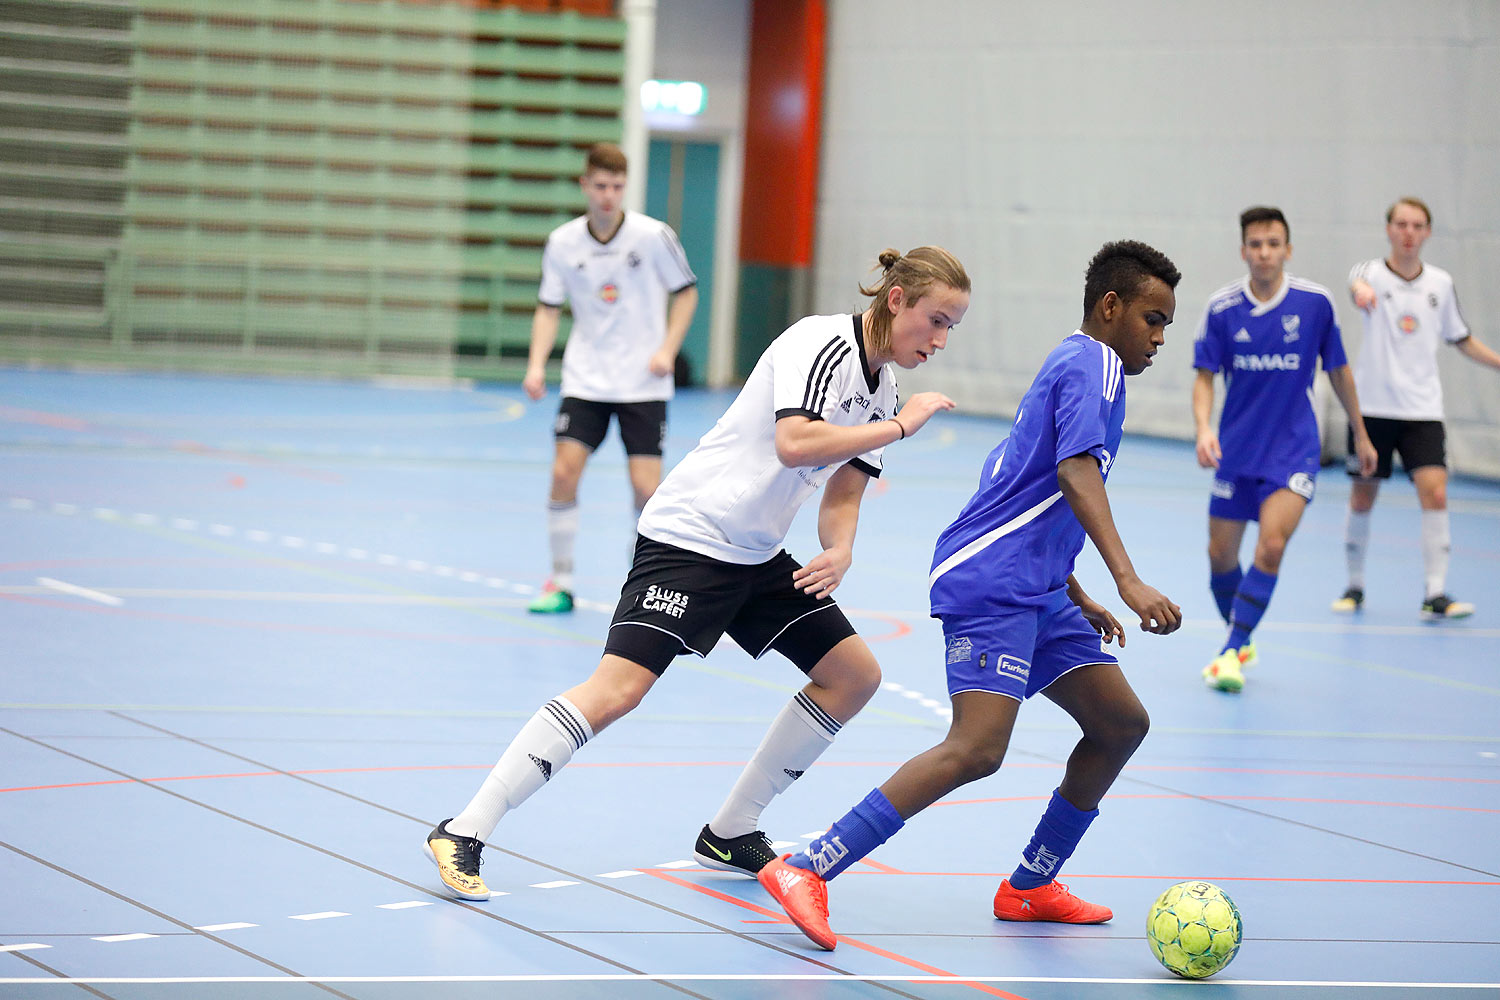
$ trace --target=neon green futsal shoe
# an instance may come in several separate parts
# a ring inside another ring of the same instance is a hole
[[[574,608],[574,598],[570,591],[557,588],[549,581],[544,587],[542,591],[528,606],[528,611],[532,613],[547,614],[571,613]]]
[[[1254,642],[1250,641],[1240,647],[1238,651],[1242,668],[1248,668],[1254,666],[1258,663],[1258,653]]]
[[[1229,649],[1221,653],[1203,669],[1202,676],[1207,686],[1214,689],[1231,693],[1238,693],[1243,689],[1244,683],[1239,650]]]

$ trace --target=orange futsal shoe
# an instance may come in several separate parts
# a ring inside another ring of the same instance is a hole
[[[835,949],[837,938],[828,923],[827,883],[815,873],[786,864],[787,854],[766,864],[757,875],[758,881],[781,906],[795,925],[820,948],[831,951]]]
[[[1065,884],[1054,881],[1030,890],[1020,890],[1013,888],[1007,879],[1002,881],[995,895],[993,913],[997,919],[1017,921],[1045,921],[1082,924],[1093,924],[1106,922],[1113,918],[1112,911],[1106,907],[1084,901],[1073,895]]]

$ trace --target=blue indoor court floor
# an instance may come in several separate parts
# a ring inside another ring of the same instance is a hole
[[[1500,485],[1454,481],[1452,593],[1479,606],[1467,621],[1422,624],[1416,497],[1404,479],[1388,485],[1374,516],[1367,608],[1354,619],[1327,608],[1343,587],[1344,474],[1325,468],[1257,638],[1261,659],[1238,697],[1207,690],[1198,677],[1223,633],[1206,586],[1206,474],[1185,442],[1129,438],[1110,479],[1112,507],[1141,576],[1181,604],[1187,623],[1169,638],[1131,632],[1122,660],[1154,723],[1062,879],[1116,913],[1099,926],[1006,924],[991,917],[990,896],[1013,867],[1077,737],[1070,719],[1042,698],[1025,705],[1003,770],[944,799],[831,886],[836,952],[816,951],[753,881],[693,864],[692,843],[801,677],[774,654],[756,663],[726,640],[705,661],[680,657],[640,709],[587,745],[565,772],[501,824],[485,853],[488,903],[447,898],[421,845],[432,824],[460,810],[523,720],[595,667],[634,535],[623,457],[612,432],[585,475],[577,612],[553,618],[525,612],[547,568],[544,508],[556,396],[529,405],[517,388],[0,370],[0,998],[296,997],[738,998],[1177,997],[1184,988],[1226,998],[1500,997]],[[792,851],[946,730],[941,630],[925,613],[932,541],[967,497],[1004,421],[942,414],[917,438],[888,449],[885,476],[866,493],[854,565],[837,596],[881,660],[886,684],[818,764],[765,813],[767,833]],[[1202,984],[1176,980],[1156,963],[1143,939],[1148,905],[1170,883],[1203,877],[1227,889],[1245,917],[1245,945],[1229,969]],[[732,397],[689,390],[672,405],[668,463],[684,455]],[[1078,577],[1123,618],[1124,609],[1090,548]],[[816,552],[814,511],[801,514],[787,547],[804,561]]]

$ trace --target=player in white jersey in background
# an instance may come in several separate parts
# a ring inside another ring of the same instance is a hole
[[[734,403],[658,488],[641,515],[635,555],[610,627],[602,659],[592,677],[549,701],[524,725],[465,809],[430,833],[425,846],[450,892],[464,899],[487,899],[490,893],[479,874],[481,849],[499,821],[555,775],[589,739],[635,708],[677,655],[706,656],[725,632],[755,658],[774,648],[807,674],[808,682],[781,711],[718,812],[700,833],[693,852],[704,865],[754,876],[775,854],[757,824],[764,807],[812,764],[880,686],[880,666],[831,596],[850,567],[860,504],[868,481],[881,473],[884,447],[917,433],[934,413],[954,406],[941,392],[917,393],[899,410],[893,367],[916,368],[941,348],[968,308],[970,280],[956,257],[937,247],[919,247],[905,255],[886,249],[879,258],[884,274],[875,287],[860,290],[874,299],[864,313],[808,317],[791,326],[766,349]],[[823,550],[802,566],[780,547],[797,509],[825,484],[817,526]]]
[[[557,337],[562,304],[570,303],[574,321],[564,353],[560,405],[554,428],[555,449],[548,503],[548,535],[552,566],[551,577],[528,609],[539,614],[572,611],[574,552],[579,525],[578,487],[586,462],[605,436],[613,414],[626,452],[636,518],[661,480],[667,402],[673,394],[675,361],[698,302],[695,277],[674,232],[664,223],[621,207],[628,168],[623,152],[611,143],[598,143],[589,150],[580,183],[587,201],[587,212],[550,233],[543,253],[542,274],[523,389],[533,401],[545,394],[545,366]]]
[[[1319,360],[1355,431],[1353,453],[1366,476],[1375,470],[1376,454],[1363,428],[1354,380],[1346,360],[1332,297],[1325,287],[1287,274],[1284,266],[1292,254],[1287,220],[1278,208],[1257,205],[1240,214],[1241,253],[1249,274],[1210,295],[1194,346],[1195,381],[1192,396],[1198,464],[1216,470],[1209,505],[1210,590],[1230,630],[1218,653],[1201,673],[1210,688],[1237,693],[1245,685],[1241,668],[1256,661],[1252,634],[1267,607],[1276,584],[1284,551],[1313,495],[1322,444],[1311,398]],[[1238,557],[1248,521],[1259,522],[1252,566],[1243,573]],[[1227,391],[1218,433],[1211,423],[1215,376],[1222,374]]]
[[[1365,569],[1371,514],[1382,479],[1390,478],[1394,452],[1416,487],[1421,513],[1420,537],[1424,568],[1424,594],[1420,615],[1431,622],[1473,614],[1473,604],[1453,600],[1445,591],[1450,549],[1443,397],[1436,359],[1439,344],[1450,343],[1474,361],[1500,370],[1500,355],[1473,336],[1460,312],[1450,273],[1420,260],[1421,248],[1431,234],[1431,212],[1420,199],[1405,196],[1388,208],[1386,230],[1391,249],[1389,257],[1356,263],[1349,276],[1353,300],[1363,314],[1364,341],[1353,369],[1366,425],[1379,457],[1374,474],[1351,468],[1352,484],[1345,539],[1349,580],[1346,592],[1331,605],[1339,612],[1359,611],[1365,600]]]

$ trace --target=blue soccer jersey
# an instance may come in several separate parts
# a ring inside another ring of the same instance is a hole
[[[992,615],[1020,606],[1047,606],[1065,598],[1066,583],[1086,534],[1060,490],[1056,468],[1062,460],[1085,453],[1095,456],[1106,479],[1122,437],[1125,404],[1124,372],[1120,358],[1112,349],[1081,332],[1074,332],[1050,353],[1022,401],[1010,435],[986,458],[978,488],[958,516],[938,537],[929,583],[932,614]]]
[[[1319,358],[1327,371],[1347,364],[1332,298],[1324,286],[1287,275],[1275,297],[1260,304],[1250,294],[1248,276],[1219,290],[1210,296],[1194,347],[1194,368],[1222,374],[1227,388],[1218,432],[1222,454],[1218,478],[1252,476],[1282,482],[1295,473],[1315,474],[1319,466],[1320,439],[1311,398]]]

